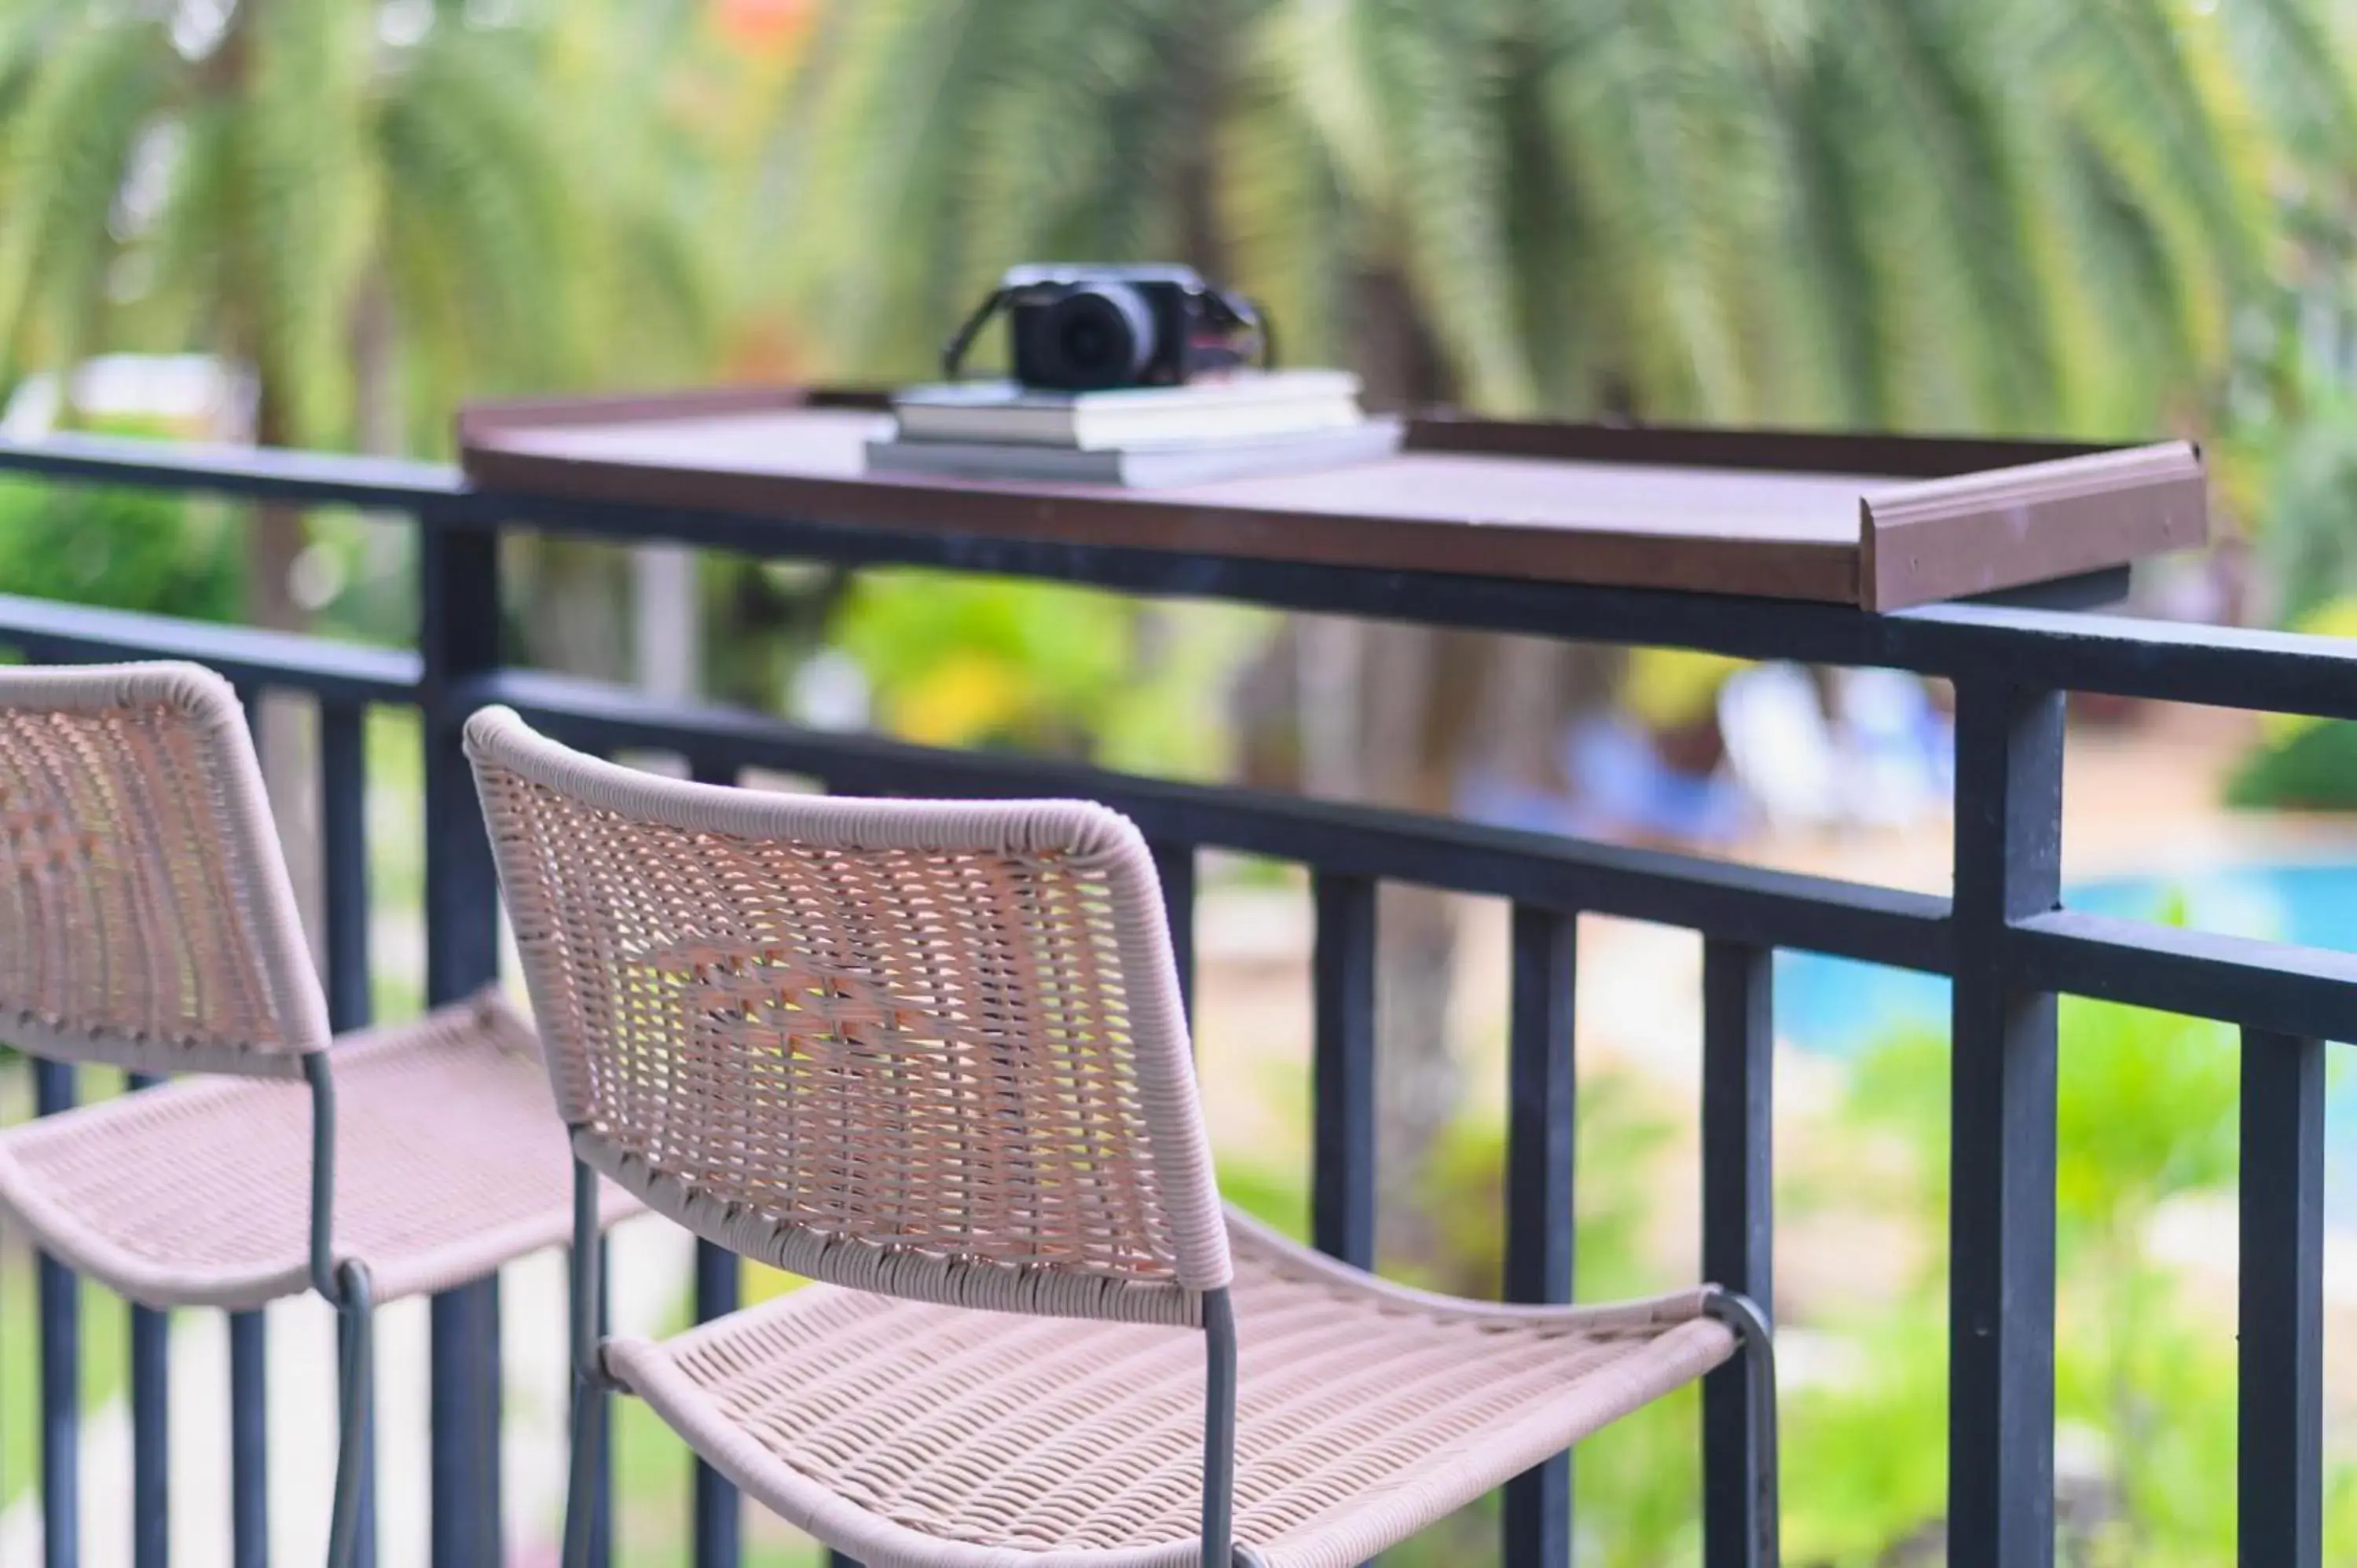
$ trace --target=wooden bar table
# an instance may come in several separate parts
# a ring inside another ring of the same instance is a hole
[[[1156,489],[865,474],[864,442],[889,429],[881,394],[805,389],[736,388],[657,396],[486,405],[460,415],[461,461],[478,485],[500,492],[785,519],[1307,564],[1813,601],[1880,611],[2087,576],[2207,541],[2206,483],[2199,450],[2186,442],[2112,447],[2053,443],[1415,418],[1397,455],[1338,469]]]

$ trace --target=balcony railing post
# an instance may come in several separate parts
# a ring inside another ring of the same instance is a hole
[[[2054,1545],[2053,1466],[2057,1014],[2054,993],[2024,989],[2011,964],[2008,924],[2059,906],[2064,704],[2061,693],[1969,678],[1958,682],[1953,940],[1949,1559],[1955,1568],[2051,1568]]]
[[[2322,1560],[2323,1260],[2325,1048],[2323,1041],[2245,1029],[2242,1046],[2238,1504],[2239,1562],[2292,1568],[2319,1568]]]
[[[367,710],[356,704],[322,703],[320,716],[320,812],[325,915],[326,986],[331,1026],[339,1033],[366,1026],[371,1020],[370,869],[368,860],[365,725]]]
[[[133,1568],[168,1568],[170,1534],[169,1515],[169,1343],[171,1316],[168,1312],[133,1305],[128,1315],[133,1434]],[[147,1089],[161,1080],[150,1075],[134,1074],[129,1080],[133,1090]]]
[[[1574,1019],[1577,976],[1577,920],[1572,914],[1517,904],[1512,913],[1504,1294],[1510,1302],[1538,1304],[1568,1303],[1573,1295],[1575,1256],[1575,1155],[1576,1069]],[[1504,1496],[1504,1561],[1508,1568],[1562,1568],[1572,1560],[1571,1458],[1559,1455],[1508,1483]]]
[[[38,1261],[37,1285],[40,1360],[40,1442],[44,1568],[78,1568],[80,1561],[80,1502],[81,1292],[78,1278],[61,1262],[43,1253]],[[44,1116],[72,1109],[77,1096],[77,1072],[70,1065],[40,1060],[34,1065],[36,1114]]]
[[[1773,1281],[1772,1031],[1771,950],[1712,938],[1705,942],[1702,1110],[1702,1278],[1745,1295],[1772,1318]],[[1707,1568],[1743,1568],[1761,1533],[1759,1514],[1760,1467],[1773,1456],[1759,1453],[1754,1405],[1759,1385],[1744,1367],[1729,1363],[1707,1376],[1703,1393],[1704,1561]]]
[[[1312,1241],[1319,1250],[1361,1268],[1372,1268],[1375,1241],[1375,1073],[1376,883],[1360,876],[1319,872],[1314,878]]]
[[[456,1001],[497,978],[497,875],[462,745],[464,720],[455,683],[492,668],[499,658],[500,600],[496,531],[427,512],[420,516],[420,648],[423,673],[427,990],[432,1003]],[[500,1456],[501,1373],[498,1280],[495,1276],[436,1296],[431,1305],[432,1553],[433,1568],[483,1568],[503,1561]]]
[[[1157,839],[1150,844],[1162,893],[1182,1001],[1191,1015],[1195,976],[1195,906],[1197,887],[1195,849],[1189,843]]]
[[[230,1313],[228,1322],[230,1390],[231,1563],[234,1568],[269,1568],[267,1405],[268,1375],[266,1318],[263,1309]]]
[[[735,1485],[698,1456],[694,1465],[693,1500],[694,1568],[737,1568],[741,1559],[742,1502]],[[697,1322],[706,1322],[737,1309],[741,1295],[741,1262],[736,1252],[699,1238],[695,1248],[694,1309]]]

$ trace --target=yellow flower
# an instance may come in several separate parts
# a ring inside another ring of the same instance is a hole
[[[963,650],[950,653],[891,703],[893,728],[908,738],[929,745],[952,746],[971,745],[995,734],[1020,711],[1022,682],[1005,660],[980,650]]]

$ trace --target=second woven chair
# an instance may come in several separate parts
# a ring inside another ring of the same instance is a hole
[[[312,1288],[338,1309],[349,1329],[340,1369],[341,1437],[328,1559],[333,1568],[353,1561],[371,1380],[370,1322],[383,1301],[457,1286],[568,1237],[574,1214],[568,1162],[530,1027],[491,991],[404,1024],[332,1039],[240,703],[226,681],[195,665],[160,663],[0,671],[0,1038],[38,1057],[196,1077],[41,1118],[0,1133],[0,1202],[43,1250],[132,1300],[154,1307],[254,1308]],[[593,1219],[636,1211],[632,1200],[609,1187],[592,1203]]]
[[[605,1389],[634,1392],[754,1499],[872,1568],[1349,1568],[1611,1422],[1750,1348],[1772,1458],[1772,1378],[1764,1324],[1746,1301],[1707,1287],[1622,1305],[1505,1307],[1407,1290],[1307,1251],[1220,1205],[1150,854],[1125,819],[1083,802],[937,803],[786,797],[662,779],[574,753],[491,709],[467,731],[511,917],[579,1170],[574,1319],[579,1382],[566,1551],[571,1568],[586,1563]],[[598,1172],[709,1240],[821,1283],[660,1341],[597,1337],[593,1184]],[[1753,1562],[1775,1556],[1772,1464]]]

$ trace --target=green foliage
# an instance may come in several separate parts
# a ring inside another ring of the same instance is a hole
[[[2357,532],[2349,524],[2357,512],[2357,403],[2330,391],[2312,392],[2303,417],[2276,436],[2266,454],[2273,477],[2260,550],[2280,595],[2279,615],[2284,624],[2298,624],[2340,596],[2357,592]]]
[[[2237,764],[2226,785],[2226,802],[2239,808],[2344,811],[2357,810],[2357,725],[2342,721],[2326,721],[2298,728],[2279,737],[2264,742]]]
[[[2238,1133],[2239,1060],[2232,1031],[2216,1023],[2067,997],[2061,1004],[2062,1058],[2058,1090],[2058,1215],[2065,1256],[2141,1250],[2141,1227],[2164,1203],[2186,1194],[2222,1191],[2235,1180]]]
[[[1129,619],[1126,608],[1112,596],[1084,590],[924,574],[874,574],[855,585],[837,621],[837,638],[868,672],[885,717],[898,732],[931,745],[1019,744],[1041,750],[1084,750],[1092,720],[1106,711],[1128,662]]]
[[[48,485],[38,481],[0,480],[0,589],[25,596],[216,621],[236,621],[242,607],[242,571],[234,521],[218,507],[154,492]]]
[[[931,745],[1003,745],[1094,758],[1118,768],[1198,777],[1217,774],[1225,758],[1225,726],[1217,705],[1227,671],[1254,639],[1256,617],[1213,607],[1143,606],[1093,590],[916,572],[877,572],[856,579],[836,613],[834,636],[866,671],[886,724],[899,734]]]
[[[2077,1565],[2201,1564],[2232,1560],[2234,1525],[2233,1435],[2234,1338],[2231,1316],[2195,1305],[2173,1269],[2150,1255],[2153,1224],[2167,1205],[2231,1192],[2238,1151],[2238,1058],[2231,1030],[2204,1022],[2069,998],[2061,1003],[2058,1124],[2058,1287],[2057,1405],[2063,1464],[2062,1561]],[[1904,1221],[1924,1246],[1925,1269],[1883,1309],[1808,1326],[1838,1348],[1838,1374],[1794,1391],[1788,1402],[1788,1551],[1794,1560],[1872,1568],[1905,1541],[1936,1540],[1944,1499],[1945,1222],[1950,1059],[1943,1039],[1918,1035],[1891,1039],[1857,1063],[1839,1125],[1861,1165],[1850,1188],[1866,1212]],[[2342,1463],[2334,1473],[2330,1554],[2357,1548],[2357,1468]]]
[[[1946,1326],[1943,1305],[1925,1298],[1915,1310],[1878,1314],[1864,1320],[1824,1325],[1848,1358],[1827,1384],[1792,1390],[1783,1400],[1784,1545],[1787,1561],[1835,1568],[1881,1568],[1910,1543],[1936,1539],[1945,1505],[1947,1428]]]
[[[1582,1298],[1603,1300],[1642,1294],[1671,1287],[1647,1256],[1646,1242],[1655,1220],[1652,1194],[1645,1176],[1667,1153],[1674,1130],[1652,1083],[1623,1068],[1586,1072],[1578,1084],[1576,1140],[1584,1179],[1577,1187],[1578,1275]],[[1494,1122],[1469,1119],[1451,1129],[1433,1154],[1429,1210],[1445,1238],[1437,1254],[1426,1260],[1398,1260],[1386,1266],[1435,1288],[1474,1297],[1494,1294],[1504,1268],[1504,1217],[1498,1188],[1505,1154],[1504,1129]]]
[[[1371,278],[1400,279],[1469,400],[1489,408],[1590,411],[1626,400],[1652,417],[2147,432],[2213,396],[2236,312],[2280,304],[2260,269],[2279,220],[2270,182],[2286,165],[2337,164],[2352,96],[2315,0],[2213,7],[1911,0],[1862,7],[1823,0],[1733,7],[1715,0],[1598,7],[1583,0],[1423,5],[1402,0],[1119,0],[1077,8],[1049,0],[865,0],[831,7],[781,153],[804,233],[785,280],[819,322],[836,362],[869,374],[921,372],[944,325],[1008,262],[1045,255],[1135,258],[1159,252],[1218,266],[1271,302],[1300,356],[1333,358],[1366,346]]]

